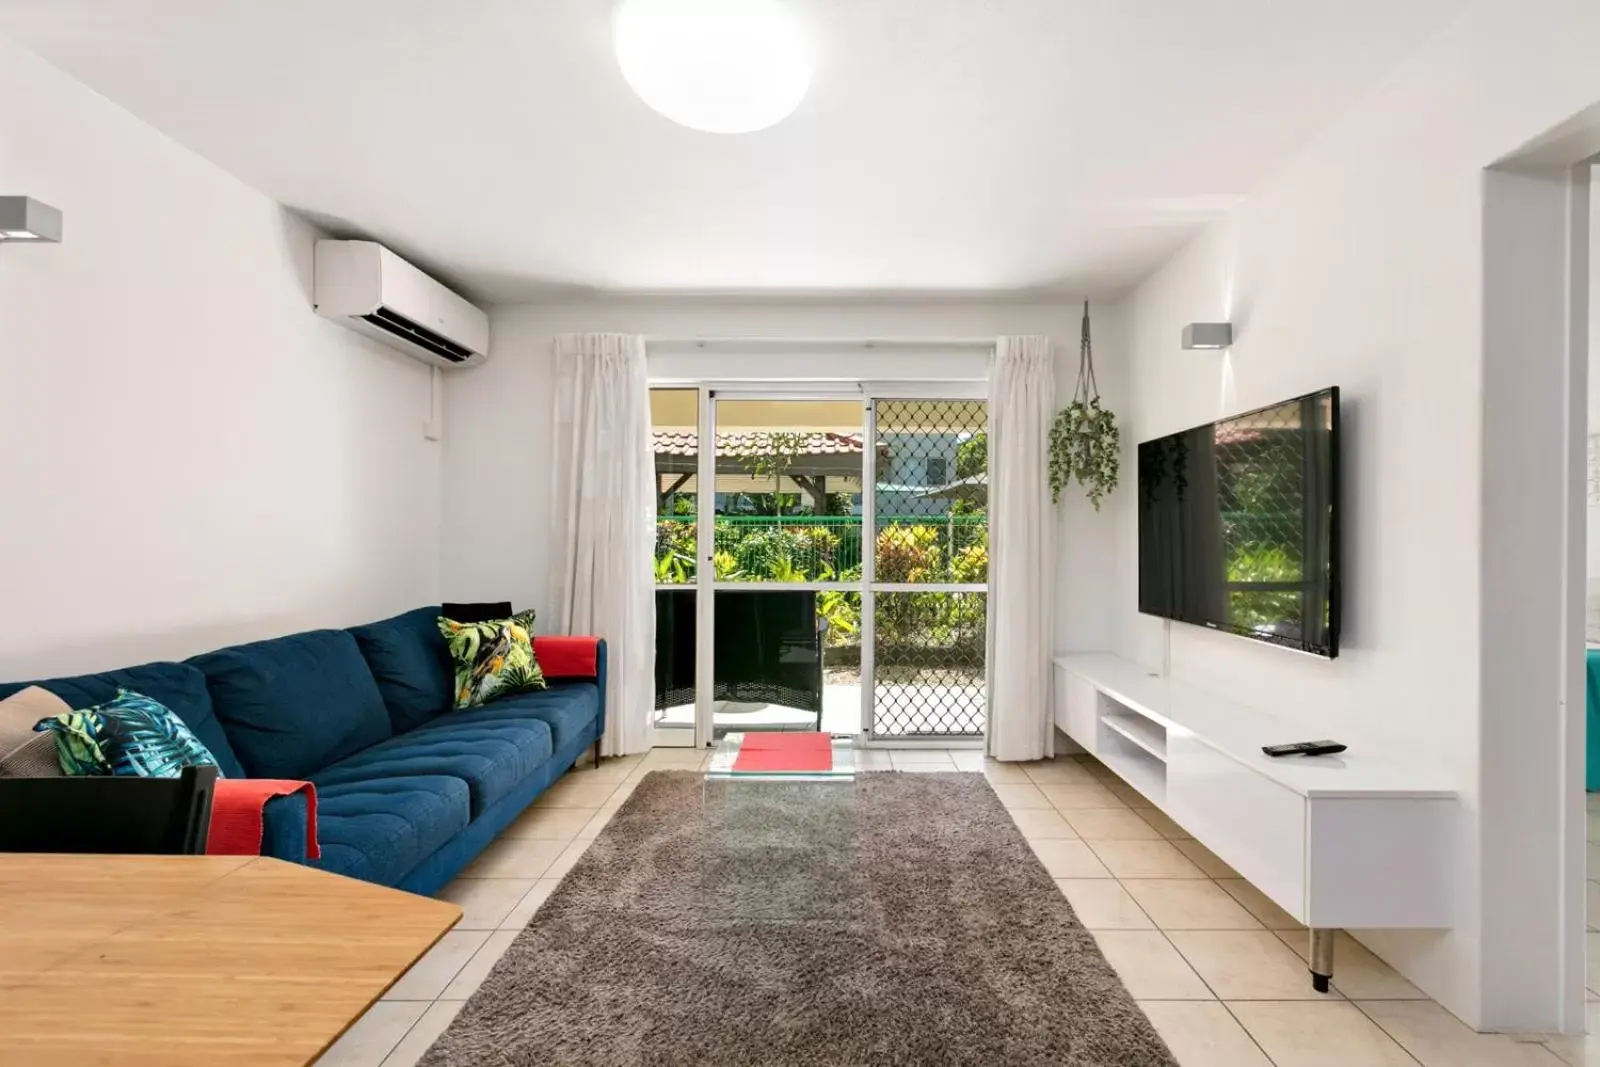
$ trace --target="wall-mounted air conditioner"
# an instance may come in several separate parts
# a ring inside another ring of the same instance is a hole
[[[474,366],[487,359],[489,331],[487,314],[378,243],[366,241],[322,239],[315,242],[315,312],[432,365],[444,367]]]

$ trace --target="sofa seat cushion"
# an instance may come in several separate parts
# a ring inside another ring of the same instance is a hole
[[[112,700],[121,688],[151,697],[173,712],[214,757],[222,775],[228,778],[246,778],[246,772],[215,714],[206,678],[196,667],[184,663],[158,662],[90,675],[22,683],[0,683],[0,700],[30,685],[37,685],[61,698],[73,710],[80,710]]]
[[[439,629],[440,608],[424,607],[381,621],[349,629],[377,682],[395,732],[404,733],[453,707],[453,666],[447,645]]]
[[[300,779],[392,736],[393,730],[378,687],[353,637],[344,631],[322,629],[223,649],[189,659],[205,675],[215,709],[241,762],[252,777]]]
[[[447,775],[464,781],[471,794],[471,813],[474,818],[533,774],[552,754],[551,730],[545,723],[532,719],[486,723],[454,723],[442,719],[438,728],[431,726],[395,737],[347,758],[310,776],[318,788],[360,781],[428,775]]]
[[[470,820],[468,789],[464,781],[444,775],[382,778],[317,787],[318,835],[322,858],[310,862],[310,866],[384,885],[397,885],[406,874],[465,828]]]
[[[431,722],[417,732],[421,734],[452,724],[489,723],[505,720],[538,719],[550,727],[555,748],[562,748],[593,723],[599,712],[599,690],[593,682],[583,683],[559,683],[546,690],[516,694],[497,700],[478,708],[453,712]]]

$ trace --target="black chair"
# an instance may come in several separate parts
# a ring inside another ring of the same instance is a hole
[[[817,612],[817,593],[810,591],[718,591],[714,641],[716,676],[713,691],[714,700],[773,704],[815,713],[820,731],[824,690],[824,654],[827,623]],[[655,709],[695,703],[695,589],[673,589],[656,591]]]
[[[179,778],[91,777],[0,778],[0,852],[131,854],[204,854],[206,847],[217,767],[185,767]]]
[[[823,661],[825,622],[817,612],[817,594],[812,591],[785,591],[717,592],[715,647],[716,663],[715,695],[718,700],[776,705],[815,713],[820,728],[824,684]]]

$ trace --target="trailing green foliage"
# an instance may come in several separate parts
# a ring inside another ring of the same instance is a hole
[[[1102,498],[1117,488],[1120,472],[1120,435],[1113,413],[1103,408],[1098,396],[1086,401],[1075,401],[1056,415],[1050,432],[1049,447],[1049,472],[1052,501],[1059,502],[1062,490],[1076,480],[1086,488],[1086,494],[1098,511]]]
[[[1089,305],[1085,301],[1081,327],[1080,364],[1073,402],[1055,416],[1050,430],[1048,450],[1049,474],[1052,502],[1059,503],[1061,491],[1075,480],[1085,487],[1087,496],[1098,512],[1102,498],[1117,488],[1120,471],[1120,436],[1113,413],[1102,406],[1093,366]]]

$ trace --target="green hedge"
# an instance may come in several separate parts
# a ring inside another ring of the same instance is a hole
[[[715,520],[714,549],[718,581],[858,581],[861,575],[863,531],[860,517],[720,517]],[[886,582],[985,582],[987,577],[988,530],[986,514],[880,518],[877,542],[877,579]],[[658,516],[655,577],[658,583],[689,583],[696,575],[696,522],[691,516]]]

